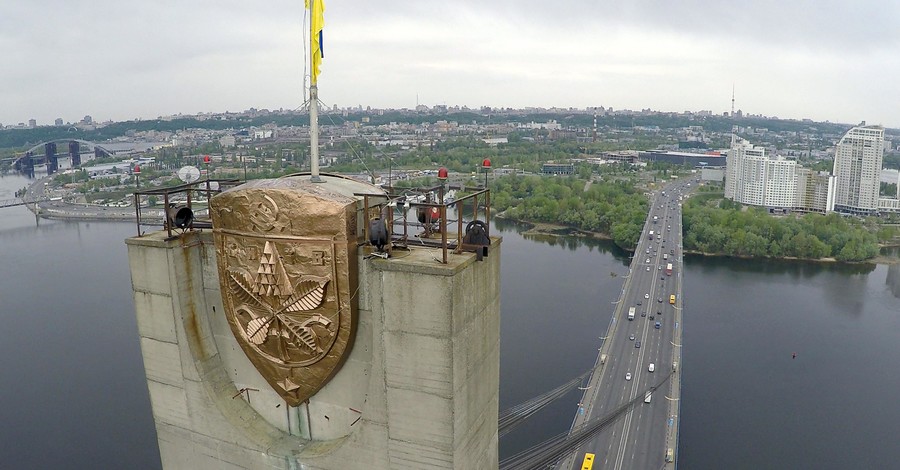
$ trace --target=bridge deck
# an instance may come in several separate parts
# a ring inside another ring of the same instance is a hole
[[[676,181],[665,188],[666,196],[655,194],[651,199],[651,209],[619,299],[615,303],[614,312],[598,353],[594,369],[572,424],[573,432],[588,423],[613,412],[627,402],[640,401],[620,418],[593,438],[585,442],[559,468],[578,468],[585,452],[595,453],[594,469],[664,468],[674,469],[674,462],[666,462],[668,449],[677,452],[680,399],[680,382],[683,262],[681,213],[677,195],[687,190],[684,181]],[[644,392],[663,376],[670,373],[671,377],[663,387],[644,402]],[[667,263],[674,265],[671,276],[666,274]],[[628,312],[633,307],[635,312],[634,320],[628,320]],[[674,305],[668,300],[673,293],[676,299]]]

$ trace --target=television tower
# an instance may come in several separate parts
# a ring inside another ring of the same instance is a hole
[[[735,103],[735,86],[733,82],[732,98],[731,103],[731,113],[730,115],[733,120],[735,111],[734,107]]]

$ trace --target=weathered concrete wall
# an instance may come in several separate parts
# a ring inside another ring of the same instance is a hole
[[[276,469],[397,468],[439,468],[480,469],[497,468],[497,427],[499,376],[499,240],[495,242],[489,258],[477,263],[471,254],[451,255],[447,266],[433,261],[440,251],[424,249],[396,253],[396,258],[359,260],[359,328],[352,352],[340,372],[304,406],[288,407],[256,371],[234,339],[224,316],[211,233],[192,232],[166,241],[164,231],[127,240],[140,339],[163,465],[167,468],[217,469],[230,468]]]

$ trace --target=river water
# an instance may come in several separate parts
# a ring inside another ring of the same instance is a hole
[[[679,466],[688,469],[797,469],[896,468],[900,447],[892,438],[900,418],[900,407],[892,397],[900,384],[894,365],[900,363],[900,266],[848,266],[812,263],[764,262],[688,257],[685,264],[683,377]],[[1,468],[159,468],[158,450],[140,354],[124,239],[136,233],[134,224],[38,220],[24,207],[0,209],[0,451]],[[514,224],[497,223],[494,233],[502,235],[501,409],[549,390],[592,366],[630,261],[628,254],[601,240],[523,236]],[[569,429],[580,393],[575,391],[545,409],[501,440],[501,458]],[[29,183],[23,176],[0,176],[0,201]]]

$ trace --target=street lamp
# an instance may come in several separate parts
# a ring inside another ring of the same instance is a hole
[[[205,155],[203,158],[203,161],[206,167],[207,175],[207,180],[209,180],[209,170],[211,159],[209,155]]]
[[[441,184],[440,197],[441,198],[440,203],[444,205],[444,192],[445,188],[444,187],[449,175],[448,169],[442,166],[438,171],[438,178]]]

